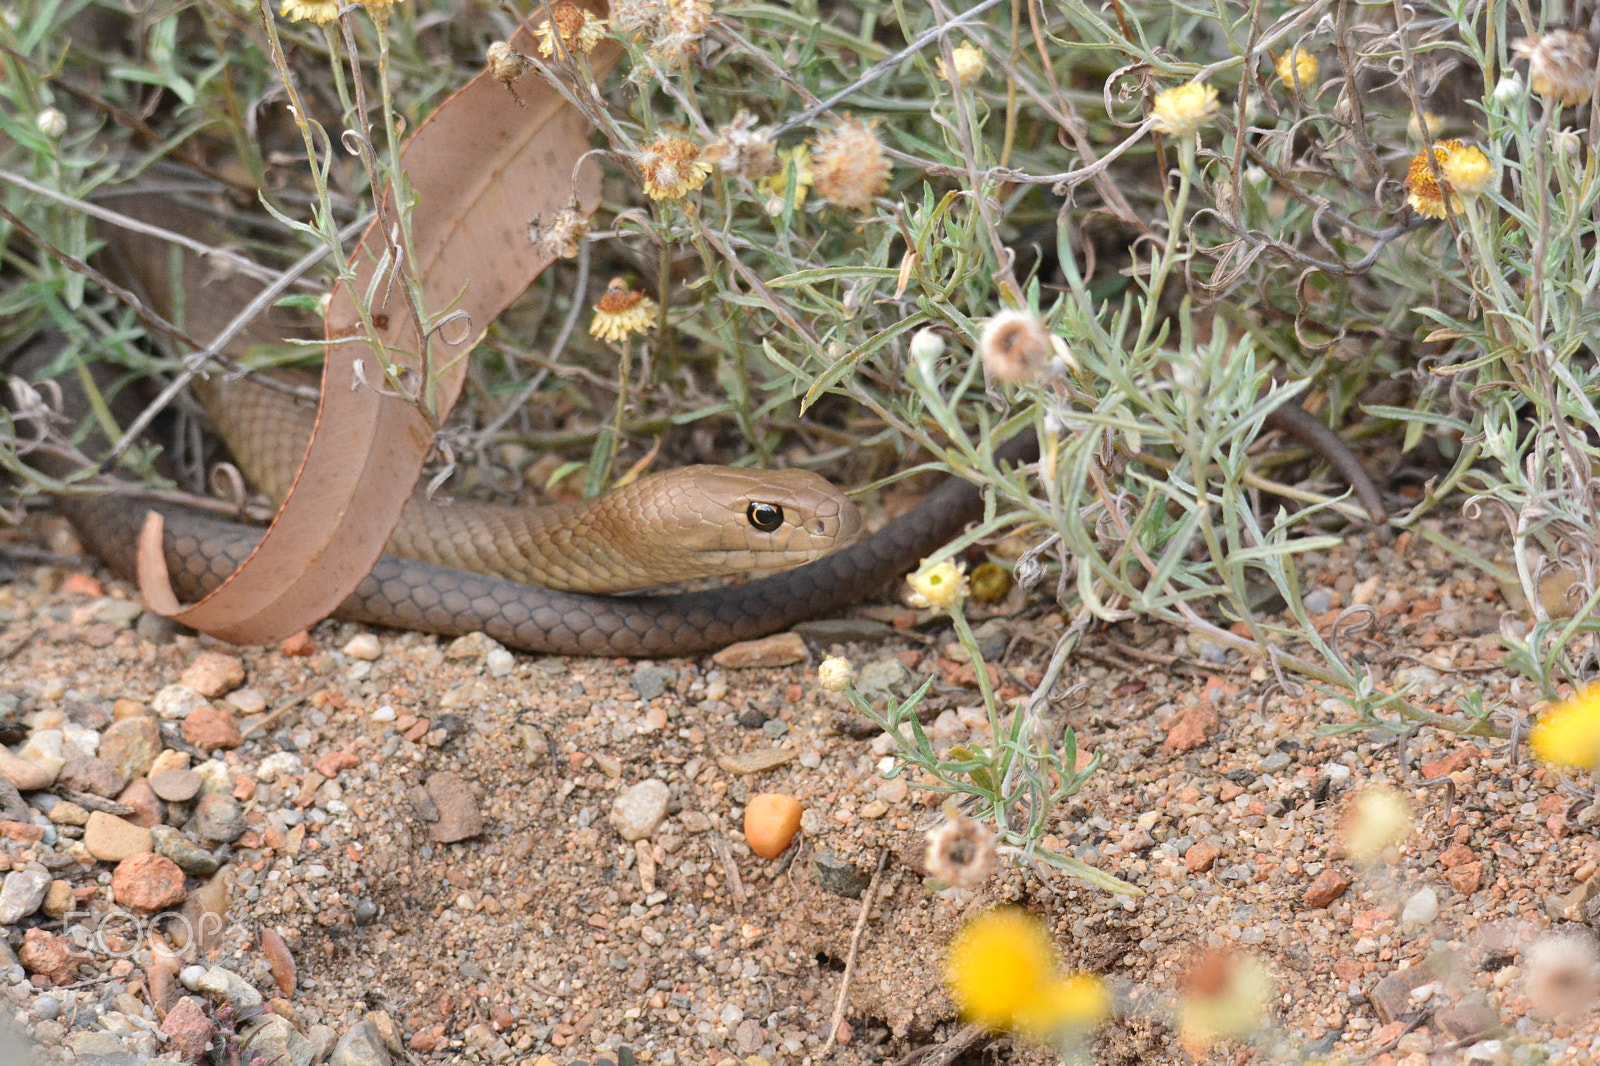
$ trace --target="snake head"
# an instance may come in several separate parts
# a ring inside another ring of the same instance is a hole
[[[858,509],[843,493],[817,474],[799,470],[762,471],[714,466],[690,466],[652,476],[619,491],[632,494],[662,561],[662,573],[673,573],[672,581],[759,569],[781,569],[812,561],[855,541],[863,527]]]

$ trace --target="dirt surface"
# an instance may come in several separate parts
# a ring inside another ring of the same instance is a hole
[[[705,659],[649,663],[508,656],[488,644],[325,624],[299,649],[220,649],[130,608],[135,592],[86,568],[12,561],[16,578],[0,591],[0,681],[24,733],[106,734],[114,720],[160,713],[169,750],[201,732],[158,696],[211,648],[236,657],[243,673],[207,702],[241,730],[242,744],[190,755],[206,791],[234,798],[245,829],[231,843],[207,841],[188,817],[199,800],[169,802],[156,812],[227,866],[185,881],[191,916],[203,885],[225,902],[226,923],[173,966],[221,966],[270,1001],[241,1031],[283,1015],[289,1060],[319,1057],[352,1031],[390,1040],[346,1040],[339,1062],[637,1061],[664,1064],[820,1061],[862,905],[855,897],[881,862],[831,1062],[1049,1062],[1046,1052],[964,1031],[940,985],[944,946],[963,919],[1002,901],[1018,901],[1050,923],[1066,965],[1104,975],[1120,1005],[1088,1050],[1097,1062],[1364,1060],[1383,1062],[1592,1062],[1600,1051],[1600,1021],[1543,1018],[1581,955],[1530,946],[1594,920],[1600,841],[1576,823],[1581,794],[1505,742],[1442,733],[1317,735],[1354,717],[1344,702],[1310,689],[1287,694],[1263,668],[1138,625],[1094,631],[1069,666],[1050,712],[1105,762],[1045,840],[1143,888],[1134,900],[1009,865],[979,893],[936,888],[919,873],[922,832],[938,818],[937,796],[880,775],[891,751],[815,680],[820,655],[842,653],[887,697],[935,675],[928,728],[940,744],[985,743],[970,666],[952,655],[948,624],[893,607],[876,615],[915,625],[866,642],[812,637],[809,662],[780,668],[726,670]],[[174,1054],[175,1040],[154,1033],[198,971],[163,974],[154,950],[182,939],[153,918],[112,923],[115,866],[88,853],[82,828],[45,815],[47,791],[28,791],[29,810],[0,853],[17,872],[36,862],[74,890],[77,910],[57,920],[41,909],[4,929],[14,951],[32,928],[74,940],[79,967],[55,982],[0,953],[0,989],[45,1061]],[[1536,694],[1500,665],[1501,590],[1417,536],[1370,533],[1312,561],[1301,576],[1325,633],[1350,604],[1370,604],[1374,624],[1339,639],[1383,687],[1411,683],[1413,699],[1448,714],[1474,693],[1525,716]],[[1181,1016],[1203,974],[1182,977],[1209,948],[1212,972],[1259,958],[1274,985],[1246,1043],[1182,1047]],[[1009,636],[996,676],[1008,697],[1032,691],[1063,621],[1037,599],[982,632]],[[1392,786],[1415,811],[1401,842],[1365,866],[1344,855],[1341,825],[1360,789]],[[794,793],[806,806],[799,852],[771,862],[749,852],[740,827],[746,798],[766,791]],[[665,784],[666,817],[635,842],[622,839],[612,814],[620,796],[649,779]],[[297,971],[289,999],[276,989],[269,930],[279,933]],[[214,1023],[241,994],[200,990],[195,997]],[[1487,529],[1445,529],[1490,558],[1500,551]],[[32,532],[58,553],[73,545],[49,520]],[[777,753],[775,767],[748,774],[735,760]],[[230,1061],[222,1034],[211,1034],[211,1061]]]

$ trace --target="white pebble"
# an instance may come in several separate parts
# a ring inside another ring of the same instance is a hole
[[[197,991],[199,987],[199,981],[207,973],[207,968],[199,965],[189,965],[181,970],[179,974],[179,980],[188,990]]]
[[[368,633],[360,633],[353,637],[343,646],[342,650],[348,657],[369,662],[377,660],[382,655],[382,647],[380,641],[375,635]]]
[[[490,676],[494,678],[502,678],[509,675],[514,665],[514,655],[504,648],[494,648],[485,657],[485,665]]]
[[[372,720],[376,722],[383,722],[383,723],[395,721],[397,717],[397,713],[394,707],[387,704],[378,707],[372,714]]]
[[[1420,929],[1432,923],[1439,913],[1439,903],[1437,893],[1433,887],[1426,887],[1413,894],[1407,901],[1401,913],[1401,923],[1403,928],[1410,930]]]

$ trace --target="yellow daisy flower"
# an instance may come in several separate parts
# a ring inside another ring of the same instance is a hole
[[[284,0],[281,10],[281,15],[286,18],[299,21],[308,21],[318,25],[324,25],[336,19],[341,5],[335,0]]]
[[[1535,756],[1544,763],[1557,767],[1592,770],[1600,769],[1600,686],[1594,686],[1541,716],[1530,734],[1529,741]]]
[[[912,605],[920,608],[951,609],[958,605],[967,595],[967,583],[963,566],[952,560],[946,560],[930,566],[925,561],[921,568],[907,577],[911,592],[908,598]]]
[[[1158,93],[1153,108],[1156,119],[1155,128],[1160,132],[1179,137],[1194,135],[1201,128],[1211,122],[1219,110],[1216,90],[1204,82],[1191,83]]]
[[[595,313],[589,328],[590,334],[601,340],[615,343],[623,340],[633,333],[642,333],[654,327],[660,305],[640,291],[631,289],[621,278],[611,279],[606,292],[594,307]]]

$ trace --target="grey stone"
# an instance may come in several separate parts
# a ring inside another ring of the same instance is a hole
[[[66,760],[57,778],[57,784],[68,789],[85,792],[107,798],[115,797],[125,783],[124,774],[116,764],[97,756],[76,755]]]
[[[871,882],[871,874],[844,859],[831,850],[825,849],[815,856],[813,863],[823,888],[837,896],[858,900]]]
[[[654,700],[665,693],[669,684],[676,680],[676,671],[665,667],[651,665],[638,667],[635,671],[631,680],[631,686],[639,699],[646,701]]]
[[[154,852],[169,859],[188,875],[207,877],[216,872],[220,865],[219,861],[208,851],[200,847],[190,840],[181,832],[170,826],[161,825],[151,828]]]
[[[313,1049],[311,1043],[285,1019],[277,1014],[262,1014],[260,1024],[250,1033],[245,1043],[247,1054],[244,1061],[259,1061],[273,1062],[275,1066],[310,1066],[313,1061]]]
[[[35,1015],[41,1019],[53,1021],[59,1016],[61,1009],[61,1003],[52,996],[38,996],[33,1002],[32,1009]]]
[[[975,628],[973,634],[981,654],[986,661],[997,662],[1003,657],[1011,637],[1011,626],[1002,619],[989,619]]]
[[[329,1066],[391,1066],[392,1059],[375,1028],[370,1022],[364,1020],[354,1025],[338,1040],[329,1059]]]
[[[219,997],[238,1007],[248,1007],[259,1006],[264,1002],[262,994],[239,974],[218,966],[212,966],[200,975],[194,986],[196,990]],[[189,971],[187,967],[180,977],[181,982]]]
[[[884,623],[864,618],[843,618],[806,621],[796,625],[792,628],[807,640],[820,645],[859,642],[880,642],[894,637],[896,633],[893,627]]]
[[[243,808],[230,796],[217,793],[205,793],[196,803],[194,813],[184,828],[203,840],[230,843],[238,839],[247,828]]]
[[[0,924],[11,925],[36,912],[42,903],[52,879],[51,874],[43,866],[36,863],[29,863],[25,868],[7,874],[0,889]]]

